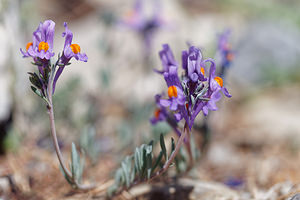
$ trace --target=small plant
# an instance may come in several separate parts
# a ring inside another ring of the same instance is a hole
[[[37,66],[37,72],[29,72],[29,79],[32,85],[31,87],[32,91],[45,101],[49,116],[51,129],[51,134],[57,156],[60,163],[61,169],[67,181],[75,188],[86,190],[93,188],[93,185],[82,185],[81,180],[83,169],[83,162],[80,158],[74,143],[72,143],[71,161],[70,168],[69,170],[65,165],[58,143],[55,125],[53,104],[52,98],[55,92],[56,84],[65,67],[71,64],[70,59],[74,58],[81,61],[87,62],[88,58],[85,53],[81,53],[80,45],[72,43],[73,33],[68,29],[66,21],[64,24],[65,30],[62,35],[65,39],[65,42],[62,53],[58,55],[57,60],[53,63],[53,58],[55,54],[53,51],[53,43],[55,28],[55,23],[50,20],[46,20],[45,22],[41,23],[33,34],[32,42],[27,43],[25,51],[20,49],[24,57],[31,57],[33,60],[32,64]]]
[[[193,126],[195,119],[201,111],[206,117],[211,109],[213,111],[217,110],[216,102],[220,100],[222,96],[221,93],[228,97],[232,97],[224,86],[222,77],[216,76],[216,70],[215,63],[211,58],[203,59],[200,49],[194,46],[190,46],[188,51],[182,51],[182,61],[183,75],[179,78],[178,71],[179,67],[168,44],[165,44],[159,53],[163,67],[162,71],[156,70],[159,74],[162,74],[167,84],[167,98],[163,93],[155,96],[157,108],[154,113],[154,117],[150,120],[153,125],[160,121],[166,121],[173,129],[179,138],[176,144],[174,139],[171,140],[171,154],[167,153],[166,147],[163,136],[160,137],[160,154],[155,158],[153,154],[153,142],[150,142],[148,145],[144,144],[135,150],[134,155],[129,156],[122,162],[121,166],[117,171],[115,177],[115,184],[109,190],[109,195],[113,195],[142,182],[150,181],[162,175],[170,166],[174,161],[178,171],[183,171],[187,168],[181,166],[185,161],[183,156],[176,157],[181,151],[181,146],[185,144],[192,164],[193,162],[193,152],[190,138],[191,138],[190,132]],[[184,124],[181,132],[180,125],[181,121]]]

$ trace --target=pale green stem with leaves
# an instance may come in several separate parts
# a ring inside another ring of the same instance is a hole
[[[184,141],[185,136],[188,134],[189,134],[189,128],[186,122],[184,128],[183,132],[179,138],[177,142],[176,146],[174,150],[169,158],[163,166],[155,175],[151,177],[150,181],[151,181],[165,172],[169,167],[172,163],[179,151]]]

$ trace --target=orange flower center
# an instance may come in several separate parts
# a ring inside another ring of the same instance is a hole
[[[226,57],[226,58],[228,61],[232,61],[234,58],[234,54],[232,53],[228,53]]]
[[[42,41],[42,42],[39,43],[38,48],[39,51],[44,50],[46,52],[49,48],[49,46],[47,42]]]
[[[205,75],[205,71],[203,67],[201,67],[200,70],[203,76]]]
[[[222,88],[223,86],[223,79],[220,77],[215,77],[214,79]]]
[[[156,109],[154,113],[155,118],[158,119],[161,111],[160,109]]]
[[[176,86],[170,86],[168,89],[168,95],[170,98],[175,97],[177,97],[177,90]]]
[[[80,46],[77,44],[72,44],[70,45],[72,52],[73,50],[73,53],[77,54],[78,52],[79,54],[81,49]]]
[[[27,43],[26,47],[26,51],[28,51],[29,47],[33,45],[33,44],[34,43],[30,42],[28,43]]]

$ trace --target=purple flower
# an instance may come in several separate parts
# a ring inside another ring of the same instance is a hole
[[[153,116],[150,120],[151,124],[153,124],[153,125],[160,121],[163,121],[167,119],[168,115],[166,108],[161,106],[159,102],[160,102],[161,96],[162,95],[156,95],[155,98],[157,107],[155,111],[154,112],[154,118]]]
[[[48,78],[48,73],[50,70],[49,68],[50,58],[54,56],[53,47],[53,43],[55,28],[55,23],[51,20],[47,20],[44,22],[39,24],[38,28],[33,33],[33,35],[32,42],[27,43],[26,47],[26,51],[20,50],[23,55],[23,57],[32,57],[39,70],[39,75],[32,73],[30,75],[30,80],[36,88],[40,89],[41,95],[45,96],[45,92],[47,88]]]
[[[215,111],[217,110],[216,102],[220,100],[222,96],[221,97],[220,91],[222,91],[222,92],[225,96],[230,98],[231,96],[228,91],[223,85],[223,80],[222,78],[215,75],[216,67],[215,68],[215,63],[211,60],[210,59],[211,64],[208,83],[209,85],[207,93],[204,97],[205,98],[209,98],[209,101],[205,102],[203,105],[202,109],[203,113],[205,116],[208,115],[208,111],[210,110]]]
[[[61,62],[64,64],[66,64],[68,63],[70,59],[74,57],[77,60],[87,62],[88,58],[86,54],[85,53],[81,53],[81,49],[79,45],[73,43],[72,45],[73,33],[68,29],[66,21],[65,23],[64,21],[65,32],[63,32],[62,36],[65,37],[65,42],[63,52],[63,54],[61,58]]]
[[[157,30],[164,25],[164,23],[160,16],[161,12],[161,7],[159,3],[159,1],[155,1],[154,7],[154,11],[153,16],[149,18],[144,16],[143,7],[143,0],[136,0],[134,8],[120,23],[132,29],[138,33],[140,35],[143,40],[145,47],[146,54],[149,54],[152,47],[152,43],[153,37]]]
[[[231,96],[228,91],[223,85],[223,80],[222,78],[215,75],[216,68],[213,60],[209,58],[204,61],[204,63],[211,63],[209,72],[208,83],[207,81],[199,82],[204,85],[206,84],[207,90],[206,92],[205,90],[205,86],[203,86],[202,91],[205,91],[201,97],[197,99],[197,96],[200,94],[192,88],[188,89],[191,91],[194,91],[192,96],[193,96],[195,102],[194,103],[193,108],[190,112],[191,114],[189,127],[191,128],[196,117],[199,113],[201,110],[205,116],[207,116],[209,110],[215,111],[218,109],[216,105],[216,102],[220,100],[222,96],[220,92],[221,92],[227,97],[231,97]]]
[[[128,13],[121,23],[122,23],[135,30],[143,34],[145,34],[154,30],[162,25],[163,23],[159,15],[160,15],[160,6],[157,0],[154,9],[155,11],[152,17],[150,18],[145,17],[143,10],[143,0],[136,0],[134,7],[134,9]]]
[[[185,97],[183,91],[179,88],[174,85],[172,85],[168,87],[168,93],[169,99],[162,99],[160,100],[160,104],[165,107],[170,107],[170,110],[176,111],[177,110],[179,105],[183,106],[185,103]]]
[[[157,108],[156,108],[154,112],[154,116],[150,119],[151,124],[154,125],[162,121],[166,121],[179,137],[181,134],[181,133],[178,129],[178,124],[177,124],[181,119],[180,115],[179,113],[175,113],[174,115],[165,108],[167,107],[162,106],[160,102],[161,100],[162,95],[156,95],[155,98]]]
[[[53,83],[53,93],[54,93],[57,81],[63,71],[64,68],[69,62],[73,57],[77,60],[87,62],[88,58],[86,54],[85,53],[81,53],[81,49],[79,45],[73,43],[72,45],[73,33],[68,29],[66,21],[65,23],[64,21],[65,32],[63,32],[62,36],[65,37],[65,42],[62,56],[61,56],[59,64],[59,67],[55,75],[55,77]]]
[[[33,57],[35,61],[39,58],[42,59],[46,60],[50,60],[50,58],[54,56],[53,47],[53,41],[55,29],[55,23],[51,20],[47,20],[43,23],[41,22],[39,26],[35,32],[33,33],[33,37],[32,42],[29,42],[26,46],[26,52],[21,49],[20,50],[23,55],[23,57]]]
[[[186,70],[187,73],[189,78],[190,79],[194,82],[196,82],[198,80],[204,81],[205,80],[204,76],[205,72],[204,68],[205,66],[205,61],[202,60],[202,55],[200,49],[194,46],[190,46],[189,50],[187,51],[183,51],[182,54],[182,66],[184,70]]]
[[[171,49],[170,48],[168,44],[164,44],[163,46],[163,50],[160,51],[159,54],[162,64],[163,68],[163,70],[161,71],[154,69],[154,71],[155,71],[162,74],[165,72],[169,72],[169,68],[172,66],[178,67],[176,66],[178,66],[177,62],[176,62],[173,54]]]
[[[234,58],[234,54],[232,50],[231,46],[229,42],[229,40],[231,32],[230,30],[227,30],[220,34],[218,42],[218,50],[221,57],[221,67],[224,68],[229,67]]]
[[[183,90],[177,71],[178,67],[176,66],[170,66],[168,72],[164,72],[164,77],[168,87],[168,93],[169,99],[161,99],[160,102],[161,106],[165,107],[169,107],[171,111],[177,111],[174,115],[175,119],[178,121],[182,119],[183,117],[187,121],[189,121],[188,116],[187,109],[186,111],[185,105],[186,97],[183,91]]]

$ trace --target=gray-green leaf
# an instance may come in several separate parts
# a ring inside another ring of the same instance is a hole
[[[166,148],[163,135],[162,133],[160,136],[160,145],[163,153],[166,161],[168,160],[168,157]]]
[[[78,154],[76,148],[76,146],[73,142],[72,144],[71,161],[71,169],[72,175],[74,179],[74,180],[79,181],[81,178],[81,170],[82,172],[81,167],[82,167],[80,162],[80,158]]]

